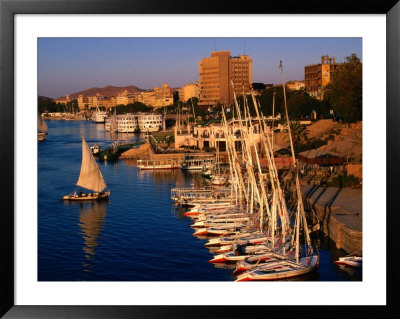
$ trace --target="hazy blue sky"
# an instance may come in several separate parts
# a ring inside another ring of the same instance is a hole
[[[345,57],[354,53],[362,60],[362,38],[356,38],[39,38],[38,43],[38,94],[54,98],[94,87],[134,85],[143,89],[149,89],[167,82],[172,87],[180,87],[185,84],[194,81],[198,81],[198,62],[215,50],[229,50],[234,57],[246,53],[253,59],[253,82],[274,83],[280,83],[279,61],[282,60],[285,74],[285,80],[304,80],[304,65],[319,63],[322,55],[327,55],[335,57],[337,62],[343,62]]]

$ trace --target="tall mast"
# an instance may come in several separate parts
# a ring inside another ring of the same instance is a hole
[[[276,93],[274,88],[273,93],[273,103],[272,108],[273,106],[272,113],[272,117],[273,115],[272,122],[272,152],[274,149],[274,123],[275,111],[274,113],[275,109],[275,97]]]
[[[293,161],[295,177],[297,195],[298,199],[297,216],[298,224],[297,222],[296,241],[296,260],[298,263],[299,245],[299,223],[300,213],[303,220],[303,226],[305,234],[307,244],[312,252],[311,241],[309,236],[308,229],[304,209],[298,174],[293,145],[291,133],[290,124],[287,107],[286,98],[285,85],[282,61],[280,61],[279,67],[281,70],[282,84],[283,88],[284,102],[285,110],[287,121],[289,137],[290,142]]]
[[[191,97],[190,99],[193,111],[194,120],[194,124],[196,124],[196,120],[195,111],[194,105],[192,99],[194,98]]]

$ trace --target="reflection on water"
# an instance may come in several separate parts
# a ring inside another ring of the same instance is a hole
[[[138,173],[138,179],[144,180],[145,179],[151,179],[153,180],[155,184],[164,184],[166,183],[175,185],[172,187],[182,187],[185,185],[185,181],[184,177],[181,172],[180,169],[172,169],[168,170],[164,169],[166,170],[139,170]]]
[[[83,264],[84,271],[90,271],[90,262],[92,258],[95,254],[95,250],[98,245],[99,236],[103,227],[104,220],[106,216],[107,210],[108,201],[94,201],[92,202],[80,203],[80,216],[79,220],[80,232],[84,241],[83,251],[85,252],[85,256],[86,260]]]
[[[47,141],[38,145],[38,281],[226,281],[233,280],[231,265],[214,265],[208,262],[212,258],[212,254],[204,245],[207,239],[193,236],[194,230],[190,226],[193,220],[182,215],[187,209],[174,206],[170,198],[170,192],[172,187],[205,187],[210,185],[210,180],[202,178],[200,171],[163,170],[139,171],[134,160],[98,161],[100,169],[111,191],[110,201],[96,202],[75,202],[67,203],[60,200],[61,196],[71,192],[78,176],[81,163],[81,139],[80,135],[84,135],[89,145],[97,144],[108,147],[114,140],[109,133],[104,131],[104,125],[96,125],[88,121],[51,121],[47,122],[49,129],[49,135]],[[332,262],[346,253],[335,248],[335,244],[325,238],[321,238],[319,243],[320,251],[320,265],[317,272],[306,279],[301,277],[297,280],[338,281],[362,280],[360,269],[342,268]],[[137,134],[124,134],[118,137],[118,141],[125,138],[132,142],[137,142],[141,140]]]

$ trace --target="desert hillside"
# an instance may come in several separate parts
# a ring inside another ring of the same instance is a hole
[[[100,93],[105,96],[108,97],[115,96],[120,93],[126,90],[130,93],[134,93],[142,91],[143,90],[133,85],[129,85],[129,86],[120,87],[114,86],[107,86],[102,88],[96,87],[81,91],[69,94],[70,98],[74,99],[78,98],[78,96],[82,94],[84,96],[94,96],[98,93]]]

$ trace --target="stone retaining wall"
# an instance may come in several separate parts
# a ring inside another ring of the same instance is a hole
[[[306,209],[313,208],[318,218],[321,222],[321,228],[324,234],[334,241],[337,249],[341,249],[345,250],[348,254],[362,256],[362,231],[354,230],[349,227],[342,221],[338,219],[341,215],[336,215],[334,210],[338,209],[344,212],[346,212],[343,208],[339,208],[334,206],[329,207],[316,204],[315,205],[311,199],[307,198],[303,195],[303,199],[305,204]],[[349,213],[349,218],[352,217]]]

